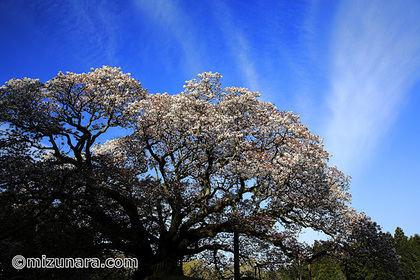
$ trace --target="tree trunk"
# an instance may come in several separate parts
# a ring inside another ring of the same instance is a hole
[[[238,231],[235,230],[234,233],[234,280],[239,280],[240,278],[240,268],[239,249],[239,235]]]
[[[183,274],[182,268],[179,267],[179,259],[174,259],[168,258],[163,261],[149,266],[139,266],[133,278],[135,280],[164,280],[168,279],[168,276],[172,276],[177,275],[182,276]]]
[[[308,266],[309,280],[313,279],[311,277],[311,263],[309,263]]]

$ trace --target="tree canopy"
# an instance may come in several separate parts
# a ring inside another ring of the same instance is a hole
[[[29,78],[9,80],[0,90],[1,154],[1,191],[2,209],[20,217],[19,222],[3,224],[2,233],[6,239],[23,228],[37,224],[45,213],[58,213],[57,219],[67,218],[74,230],[86,232],[96,247],[115,250],[138,258],[139,264],[135,278],[158,277],[176,271],[177,262],[187,256],[210,250],[232,250],[231,245],[221,241],[219,237],[237,232],[254,239],[283,256],[294,256],[308,249],[297,240],[302,229],[309,228],[326,233],[336,242],[343,242],[354,233],[355,225],[365,222],[365,217],[350,207],[349,178],[336,168],[328,165],[329,153],[325,151],[320,138],[309,131],[292,112],[280,111],[272,104],[258,100],[259,94],[240,87],[221,88],[221,74],[205,72],[185,84],[183,92],[174,95],[148,93],[139,82],[117,68],[105,66],[87,73],[61,73],[45,83]],[[100,143],[113,127],[121,128],[119,137]]]

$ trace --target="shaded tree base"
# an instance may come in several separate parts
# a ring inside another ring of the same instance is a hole
[[[146,280],[196,280],[196,278],[186,277],[188,276],[176,275],[163,275],[165,276],[157,277],[150,277],[144,279]]]

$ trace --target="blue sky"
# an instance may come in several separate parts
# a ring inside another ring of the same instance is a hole
[[[354,0],[332,1],[223,1],[219,0],[203,1],[186,0],[78,1],[28,1],[0,0],[0,80],[2,84],[10,78],[31,77],[46,81],[61,71],[88,72],[90,68],[105,65],[122,67],[123,72],[130,72],[152,93],[160,92],[179,93],[185,81],[204,71],[220,72],[224,77],[222,83],[226,86],[242,86],[260,92],[262,100],[272,102],[281,110],[294,111],[311,131],[325,139],[325,147],[333,156],[330,163],[352,177],[351,192],[353,196],[353,207],[370,216],[387,231],[393,232],[397,226],[402,227],[407,236],[420,232],[420,148],[420,17],[420,1],[358,1]]]

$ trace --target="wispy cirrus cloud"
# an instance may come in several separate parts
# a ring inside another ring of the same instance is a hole
[[[72,44],[78,49],[77,58],[93,66],[99,66],[104,63],[114,65],[119,65],[117,52],[118,42],[118,34],[117,30],[120,26],[119,25],[118,17],[121,16],[116,10],[114,5],[106,1],[94,1],[88,2],[79,0],[75,0],[64,4],[57,4],[53,0],[49,6],[53,6],[56,10],[58,5],[66,16],[62,15],[58,18],[60,26],[59,31],[61,34],[71,38]]]
[[[332,92],[329,97],[329,103],[332,115],[324,133],[329,151],[334,155],[335,163],[345,170],[353,170],[371,155],[372,150],[393,124],[403,106],[403,101],[408,95],[415,82],[419,80],[420,58],[420,21],[418,17],[420,10],[420,3],[413,1],[359,1],[347,0],[341,5],[336,16],[335,29],[333,33],[331,49],[332,61],[330,80]]]
[[[161,38],[167,36],[174,39],[174,41],[181,50],[183,54],[183,63],[186,67],[185,71],[190,75],[195,75],[198,73],[203,71],[199,41],[195,34],[197,33],[194,22],[191,17],[179,2],[167,0],[158,0],[148,1],[136,0],[135,3],[137,7],[142,13],[144,15],[151,17],[156,26],[160,26],[162,28],[156,32],[161,32]],[[166,57],[162,58],[167,60],[170,58]]]
[[[214,13],[222,31],[221,35],[224,42],[230,50],[230,53],[233,54],[235,63],[241,73],[245,76],[247,83],[251,90],[260,90],[260,85],[259,80],[254,63],[253,62],[250,53],[251,51],[244,32],[241,29],[239,25],[235,24],[229,6],[222,1],[213,1],[212,4]]]

